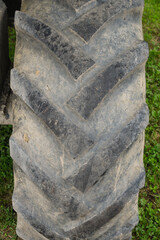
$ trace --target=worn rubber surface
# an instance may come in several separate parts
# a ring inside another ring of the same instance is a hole
[[[5,5],[3,1],[1,0],[0,1],[0,93],[2,90],[3,82],[5,81],[7,74],[9,66],[8,46],[8,39],[7,22],[7,10]]]
[[[14,68],[11,74],[11,87],[15,95],[13,114],[14,124],[14,131],[10,141],[11,155],[14,160],[15,184],[13,199],[13,205],[18,215],[17,234],[24,240],[66,239],[75,240],[81,239],[100,240],[130,240],[132,230],[138,222],[137,202],[139,189],[144,186],[145,173],[143,165],[144,130],[148,123],[148,109],[145,102],[145,66],[148,56],[148,45],[143,41],[142,24],[143,0],[105,0],[101,1],[77,0],[56,1],[46,0],[24,0],[21,12],[16,12],[15,23],[17,34],[17,42]]]

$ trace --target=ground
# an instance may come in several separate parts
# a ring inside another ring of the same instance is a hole
[[[150,56],[146,66],[146,78],[147,82],[146,87],[147,103],[150,110],[150,123],[146,130],[146,139],[144,155],[144,161],[146,172],[146,182],[145,187],[141,190],[139,200],[139,217],[140,221],[138,226],[133,230],[133,240],[160,240],[160,79],[160,15],[159,17],[160,9],[160,0],[145,0],[145,6],[143,18],[144,38],[149,43],[150,51]],[[0,199],[0,240],[6,239],[7,240],[11,239],[16,240],[17,238],[15,231],[16,225],[16,214],[12,209],[11,198],[13,190],[13,184],[12,161],[9,155],[9,140],[12,130],[12,126],[0,126]],[[15,32],[13,28],[9,27],[9,36],[10,58],[13,62],[15,43]]]

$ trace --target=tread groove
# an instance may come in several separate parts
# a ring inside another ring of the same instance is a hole
[[[121,131],[110,143],[106,148],[106,145],[101,147],[101,148],[85,165],[80,168],[76,174],[67,178],[69,180],[73,182],[74,186],[83,192],[85,191],[95,184],[103,175],[103,174],[107,174],[107,170],[113,166],[120,155],[123,152],[132,145],[132,144],[136,139],[140,133],[144,130],[148,123],[148,108],[146,104],[141,107],[141,108],[139,112],[134,117]],[[95,172],[95,168],[96,170],[96,175]]]
[[[79,48],[79,49],[72,46],[67,39],[66,39],[60,34],[57,31],[36,19],[32,17],[30,17],[26,14],[21,12],[17,12],[15,18],[15,25],[19,28],[27,33],[32,37],[40,41],[48,47],[58,58],[67,69],[74,78],[77,79],[90,68],[96,63],[91,59],[87,57],[83,51]]]
[[[72,156],[74,158],[78,157],[78,155],[82,154],[84,151],[92,146],[94,142],[81,130],[78,127],[71,123],[67,121],[65,115],[58,110],[55,106],[51,105],[48,101],[36,87],[23,75],[18,73],[16,69],[12,69],[12,76],[11,87],[14,92],[24,100],[24,101],[46,124],[54,133],[60,141],[62,143],[63,143],[66,149]],[[25,91],[25,94],[21,95],[21,91]],[[18,88],[20,87],[17,88],[18,85],[22,87]]]
[[[60,209],[64,213],[67,218],[74,220],[78,215],[80,216],[84,216],[87,214],[88,210],[86,205],[82,202],[82,198],[78,195],[79,194],[75,195],[75,191],[67,186],[67,184],[64,184],[60,177],[58,176],[53,172],[51,173],[48,169],[47,169],[41,170],[42,166],[38,166],[40,165],[34,163],[32,159],[26,154],[25,150],[17,146],[19,145],[13,137],[10,139],[11,149],[11,155],[15,162],[18,167],[26,174],[27,178],[31,180],[34,184],[35,185],[40,188],[40,191],[48,197],[52,203],[54,203],[56,209]],[[20,154],[23,155],[23,161],[20,161]],[[46,170],[48,170],[48,175],[46,175]],[[65,198],[62,197],[65,196]]]
[[[100,2],[97,7],[96,7],[88,13],[87,13],[83,15],[79,18],[75,22],[70,28],[74,31],[87,42],[88,42],[93,35],[98,31],[103,24],[109,20],[114,16],[123,10],[124,10],[128,9],[132,7],[142,6],[143,1],[141,0],[135,0],[131,1],[125,0],[113,0],[111,1],[100,1]],[[112,3],[112,8],[111,6]]]
[[[110,91],[131,72],[138,66],[146,61],[148,57],[149,52],[148,51],[148,47],[147,43],[143,42],[140,44],[138,44],[138,46],[132,50],[129,51],[117,61],[97,75],[90,85],[86,86],[81,90],[66,103],[81,115],[84,119],[88,119],[90,115],[102,100],[109,92]]]
[[[144,181],[145,173],[143,173],[145,172],[141,173],[137,180],[126,190],[120,198],[115,201],[115,203],[114,203],[104,211],[96,216],[85,222],[78,227],[75,227],[77,228],[70,230],[74,233],[71,234],[74,234],[75,232],[75,236],[84,239],[90,236],[90,234],[92,234],[98,229],[108,222],[110,220],[120,213],[124,207],[126,203],[130,200],[133,195],[137,194],[138,191],[142,181]],[[82,231],[83,228],[83,233]]]

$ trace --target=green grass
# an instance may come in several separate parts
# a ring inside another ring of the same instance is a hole
[[[138,226],[134,229],[133,236],[134,240],[160,240],[160,16],[160,0],[145,0],[145,9],[143,19],[144,34],[145,40],[149,43],[150,51],[150,56],[146,66],[146,78],[147,82],[146,87],[147,101],[150,111],[150,123],[146,130],[146,139],[144,155],[144,161],[146,172],[146,181],[145,188],[141,189],[139,200],[139,217],[140,221]],[[13,184],[12,161],[9,155],[9,148],[8,143],[11,132],[12,131],[10,126],[1,126],[0,129],[0,192],[0,240],[5,239],[10,239],[14,240],[17,239],[15,232],[16,220],[16,216],[12,208],[11,201],[11,197],[13,189]],[[9,28],[9,36],[10,58],[12,62],[14,55],[15,32],[13,28]]]
[[[142,189],[140,193],[139,204],[139,210],[140,220],[139,225],[135,228],[134,235],[133,239],[137,240],[141,239],[146,240],[160,240],[160,0],[145,0],[145,9],[143,17],[144,36],[145,40],[149,43],[150,51],[150,55],[146,67],[146,79],[147,83],[146,85],[147,103],[149,107],[150,113],[150,123],[146,130],[146,139],[144,155],[144,161],[146,172],[146,181],[145,188]]]
[[[7,240],[10,239],[14,240],[18,238],[17,237],[15,232],[16,224],[16,215],[12,208],[12,204],[11,201],[13,189],[13,163],[11,157],[10,159],[9,150],[9,138],[11,134],[12,130],[12,126],[0,126],[0,240],[5,239]],[[9,26],[8,30],[9,34],[9,56],[11,61],[13,62],[15,46],[15,30]]]
[[[0,235],[0,240],[3,239],[16,239],[15,229],[16,223],[16,216],[12,208],[11,200],[13,189],[13,173],[12,160],[9,156],[9,148],[8,144],[9,140],[9,136],[11,135],[12,127],[10,126],[0,126],[0,184]]]
[[[15,46],[16,37],[15,33],[15,29],[11,27],[8,27],[9,39],[9,56],[11,61],[13,62],[14,58]]]

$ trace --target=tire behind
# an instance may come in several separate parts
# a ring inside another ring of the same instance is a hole
[[[0,0],[0,93],[2,90],[3,83],[6,78],[9,66],[8,46],[8,38],[7,21],[7,12],[6,7],[2,0]]]

